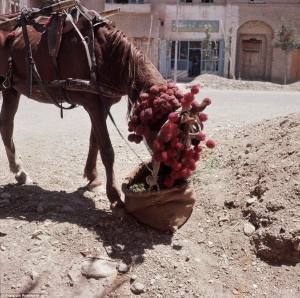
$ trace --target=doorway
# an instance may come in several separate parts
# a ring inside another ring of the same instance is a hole
[[[242,79],[251,80],[263,80],[264,78],[264,70],[263,53],[262,40],[260,40],[253,38],[254,39],[244,40],[242,42],[242,58],[241,73],[241,77]]]
[[[190,49],[189,52],[189,74],[188,72],[189,77],[195,77],[200,75],[201,73],[201,50],[199,49]]]

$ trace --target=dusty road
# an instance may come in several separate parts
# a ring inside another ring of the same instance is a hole
[[[116,290],[109,297],[134,297],[130,288],[130,277],[136,274],[136,279],[144,285],[142,298],[219,297],[299,297],[299,266],[272,266],[256,258],[252,251],[249,239],[243,232],[244,219],[238,209],[232,214],[223,207],[225,199],[244,200],[245,196],[235,186],[235,170],[223,164],[223,158],[234,158],[241,162],[239,155],[243,150],[244,125],[279,116],[300,112],[300,93],[233,91],[218,91],[205,89],[199,97],[212,97],[213,105],[206,111],[209,115],[206,131],[209,136],[219,141],[219,145],[206,160],[201,161],[196,176],[197,202],[192,216],[186,225],[172,237],[168,235],[158,233],[137,223],[131,218],[120,219],[111,215],[103,187],[97,195],[76,190],[85,184],[82,175],[87,154],[90,124],[88,116],[82,108],[66,113],[64,120],[60,120],[58,109],[54,106],[38,104],[23,97],[15,125],[15,142],[27,170],[38,186],[18,187],[9,184],[14,182],[14,177],[9,171],[4,149],[0,144],[0,197],[9,197],[0,207],[0,298],[24,292],[37,293],[36,297],[63,297],[102,298],[107,291],[114,290],[114,276],[98,280],[85,278],[81,274],[82,263],[89,257],[109,259],[110,263],[122,261],[131,266],[130,273],[121,276]],[[139,162],[126,146],[109,121],[112,140],[116,153],[116,171],[120,182]],[[122,131],[127,135],[126,116],[126,99],[113,108],[113,114]],[[143,158],[147,158],[148,154],[143,146],[133,146]],[[240,131],[240,139],[232,138],[222,131]],[[230,215],[230,219],[220,226],[220,219]],[[246,133],[251,136],[252,126]]]
[[[67,182],[75,185],[66,185],[66,188],[71,189],[83,183],[81,177],[87,153],[90,125],[87,113],[81,108],[65,113],[64,121],[60,119],[58,109],[51,105],[40,104],[22,97],[19,110],[16,117],[15,126],[15,141],[17,149],[23,160],[33,180],[37,182],[52,179],[59,172],[62,180],[70,175],[76,174],[78,179]],[[204,89],[198,97],[211,97],[214,103],[208,110],[210,120],[207,127],[207,131],[212,138],[217,131],[250,123],[254,123],[264,119],[268,119],[287,114],[300,111],[300,92],[263,92],[241,91],[220,91]],[[124,177],[137,163],[136,157],[129,151],[109,121],[111,136],[116,153],[116,168],[120,178]],[[114,107],[112,113],[122,132],[127,136],[126,111],[127,102],[125,98]],[[12,177],[8,171],[6,158],[3,146],[0,146],[0,175],[2,184],[12,181]],[[148,156],[144,146],[135,147],[143,158]],[[71,173],[74,169],[77,173]],[[64,176],[61,171],[65,172]]]

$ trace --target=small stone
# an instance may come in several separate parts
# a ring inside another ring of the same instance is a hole
[[[234,291],[232,291],[234,295],[239,295],[239,291],[235,289],[232,290]]]
[[[112,262],[107,261],[103,260],[90,259],[90,260],[84,262],[81,267],[81,274],[89,278],[105,278],[111,276],[116,276],[117,272],[115,264]]]
[[[208,247],[210,248],[214,247],[214,246],[213,242],[209,241],[208,242]]]
[[[129,268],[130,267],[126,264],[122,262],[118,264],[117,268],[118,272],[124,274],[128,272]]]
[[[213,282],[213,280],[209,280],[208,283],[212,284]]]
[[[255,227],[250,223],[245,223],[244,227],[243,228],[245,235],[249,236],[253,235],[253,234],[255,231]]]
[[[247,199],[246,203],[248,204],[246,205],[252,205],[253,204],[257,201],[257,197],[253,197],[248,199]]]
[[[6,249],[4,245],[0,245],[0,249],[1,251],[5,251]]]
[[[197,242],[198,244],[202,244],[205,243],[205,238],[201,239],[200,238]]]
[[[137,281],[133,282],[135,283],[132,283],[131,287],[131,291],[135,294],[137,295],[141,294],[145,292],[145,288],[144,284],[141,283]]]
[[[137,278],[137,276],[136,275],[132,275],[130,279],[131,282],[134,282]]]
[[[38,279],[39,275],[37,272],[33,271],[30,273],[30,278],[34,281]]]
[[[183,248],[183,244],[177,241],[174,241],[173,245],[172,246],[173,249],[177,250],[181,250]]]
[[[257,284],[253,284],[253,288],[256,289],[258,288],[258,285]]]
[[[11,194],[7,192],[5,192],[1,194],[0,197],[1,199],[5,200],[6,199],[10,199],[11,198]]]
[[[39,236],[43,234],[43,231],[39,230],[37,230],[33,232],[31,236],[32,239],[39,239],[39,240],[41,239],[37,236]]]

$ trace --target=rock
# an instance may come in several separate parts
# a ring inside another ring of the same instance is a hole
[[[74,211],[75,211],[73,207],[66,205],[62,207],[61,210],[62,213],[74,213]]]
[[[133,282],[131,286],[131,290],[134,294],[138,295],[143,293],[145,292],[145,288],[144,284],[141,283],[137,281]]]
[[[39,275],[38,273],[33,270],[30,274],[30,278],[34,281],[36,281],[38,279]]]
[[[243,228],[245,235],[250,236],[252,236],[256,229],[255,228],[251,223],[245,223]]]
[[[117,275],[117,272],[115,263],[109,261],[103,260],[91,259],[84,262],[81,267],[81,273],[88,278],[104,278]]]
[[[134,282],[137,278],[137,276],[136,275],[132,275],[130,279],[131,282]]]
[[[5,251],[6,249],[4,245],[0,245],[0,249],[1,251]]]
[[[232,291],[234,295],[239,295],[239,291],[235,289],[232,290],[234,291]]]
[[[209,241],[208,242],[208,247],[210,248],[214,247],[214,246],[213,242]]]
[[[172,247],[174,250],[181,250],[183,248],[183,244],[182,243],[178,241],[174,241]]]
[[[41,230],[37,230],[33,232],[31,236],[32,239],[39,239],[39,240],[41,239],[37,236],[39,236],[43,234],[43,231]]]
[[[257,197],[254,196],[254,197],[247,199],[247,201],[246,202],[248,206],[252,205],[253,204],[257,201]]]
[[[224,202],[225,207],[227,207],[229,209],[238,208],[240,206],[240,202],[236,200],[230,199],[226,199]]]
[[[5,200],[6,199],[10,199],[11,198],[11,194],[7,192],[3,192],[0,196],[1,199]]]
[[[118,272],[124,274],[128,272],[129,268],[130,267],[126,264],[122,262],[118,264],[117,268]]]

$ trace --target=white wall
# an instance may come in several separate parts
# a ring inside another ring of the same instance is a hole
[[[194,20],[219,21],[219,24],[225,24],[226,16],[226,6],[215,5],[211,6],[191,5],[179,5],[179,20]],[[172,21],[176,19],[176,5],[166,5],[164,36],[164,39],[171,40],[175,40],[177,37],[177,33],[172,30]],[[201,32],[178,32],[178,38],[182,40],[200,40],[205,38],[205,33]],[[223,36],[221,30],[216,33],[212,33],[212,39],[223,39]]]

